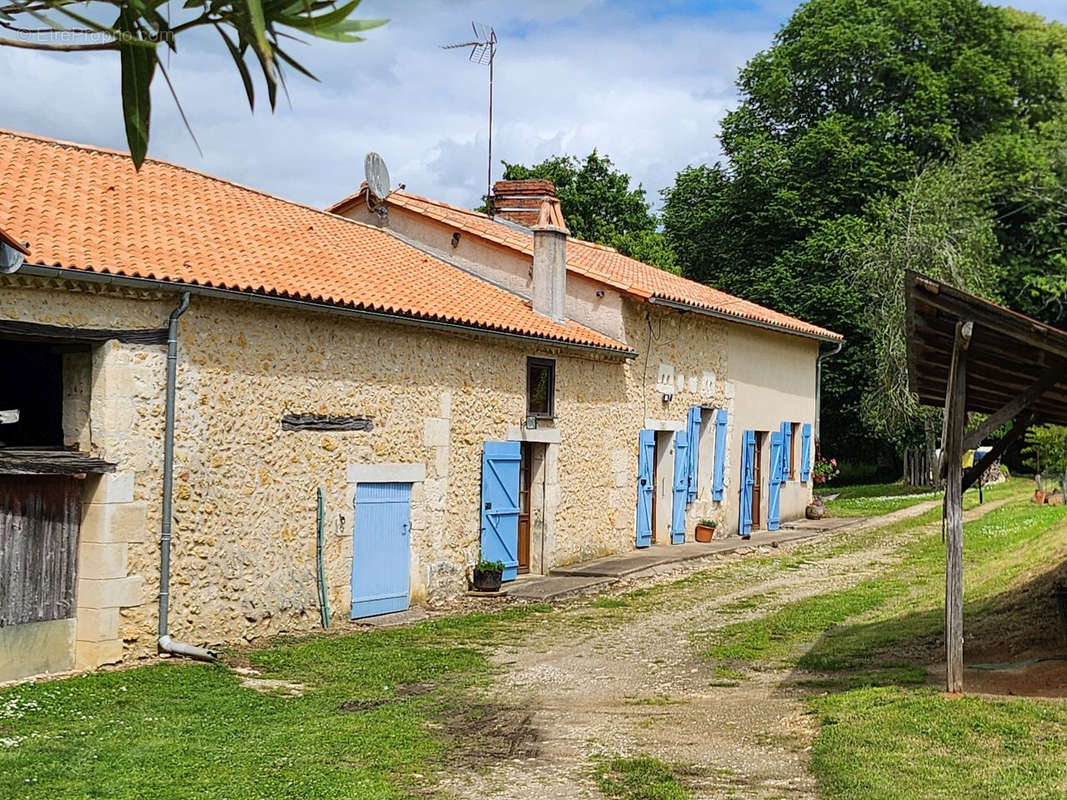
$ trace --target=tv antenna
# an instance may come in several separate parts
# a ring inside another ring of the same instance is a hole
[[[471,22],[475,40],[442,45],[442,49],[456,49],[470,47],[469,62],[489,66],[488,144],[488,157],[486,207],[492,212],[491,204],[492,174],[492,154],[493,84],[494,64],[497,39],[494,29],[483,24]]]

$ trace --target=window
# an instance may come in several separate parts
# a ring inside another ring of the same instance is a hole
[[[802,427],[800,423],[790,423],[789,450],[789,480],[797,480],[797,471],[798,449],[801,445]]]
[[[552,359],[528,358],[527,363],[527,415],[541,418],[554,418],[554,401],[555,363]]]

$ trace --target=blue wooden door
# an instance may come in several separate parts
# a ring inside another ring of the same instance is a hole
[[[689,455],[690,443],[687,430],[676,431],[674,438],[674,474],[672,492],[671,544],[680,544],[684,542],[686,525],[686,507],[688,500],[690,459]]]
[[[783,481],[784,455],[784,442],[782,432],[778,431],[770,433],[770,475],[768,489],[767,530],[772,531],[778,530],[780,526],[780,501],[781,489]]]
[[[483,445],[481,515],[481,556],[483,560],[504,562],[502,579],[506,581],[514,580],[517,574],[518,558],[518,537],[521,442],[510,442],[485,441]]]
[[[640,430],[639,435],[637,499],[636,510],[636,548],[650,547],[652,538],[652,503],[654,487],[653,482],[653,467],[655,456],[655,432],[651,430]]]
[[[355,501],[351,587],[352,594],[351,617],[358,618],[405,610],[409,605],[410,583],[410,507],[411,485],[407,483],[359,483],[356,488]]]
[[[755,431],[749,430],[743,432],[741,452],[741,481],[739,507],[739,535],[750,535],[752,528],[752,515],[753,489],[755,477]]]

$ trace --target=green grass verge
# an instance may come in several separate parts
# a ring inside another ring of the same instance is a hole
[[[894,563],[877,576],[847,587],[788,603],[763,616],[724,627],[713,634],[707,656],[728,663],[785,662],[812,671],[875,670],[863,680],[917,680],[919,665],[902,662],[897,652],[902,644],[913,644],[940,633],[944,554],[936,512],[931,512],[915,521],[901,523],[879,532],[888,536],[919,523]],[[1008,504],[965,526],[965,561],[968,565],[965,617],[988,608],[993,597],[1006,589],[1010,581],[1037,563],[1042,551],[1031,544],[1067,519],[1067,507],[1038,507],[1021,500]],[[854,681],[863,675],[853,674],[847,678]]]
[[[877,516],[910,507],[926,501],[939,500],[942,496],[942,492],[934,492],[928,487],[917,487],[898,482],[885,484],[872,484],[837,487],[830,485],[819,490],[817,494],[838,494],[836,498],[825,503],[832,516],[844,517],[861,516]],[[983,496],[989,500],[1016,494],[1021,488],[1031,485],[1027,479],[1010,479],[1002,483],[983,488]],[[966,495],[975,504],[979,494],[977,487],[972,487]]]
[[[761,617],[713,632],[707,654],[729,666],[793,665],[802,671],[798,684],[820,692],[808,701],[821,726],[813,747],[811,766],[824,800],[893,800],[904,797],[934,800],[1067,797],[1067,702],[1031,700],[949,699],[927,685],[926,663],[937,659],[942,644],[944,552],[937,511],[874,532],[900,543],[891,562],[860,583],[780,606]],[[1029,632],[1036,641],[1054,640],[1056,631],[1034,629],[1050,606],[1049,591],[1064,554],[1063,531],[1067,508],[1035,506],[1017,499],[965,525],[965,619],[971,640],[995,642],[1007,632]],[[1015,483],[1014,492],[1027,490],[1024,483]],[[1014,489],[997,487],[993,497]]]
[[[671,767],[656,759],[648,757],[618,758],[600,761],[597,765],[594,773],[597,786],[606,797],[624,800],[687,800],[692,795],[684,784],[678,780],[676,773]]]
[[[943,800],[1021,800],[1062,797],[1067,793],[1067,705],[1061,702],[993,701],[970,697],[950,700],[930,689],[866,688],[815,699],[813,705],[821,726],[812,751],[812,765],[822,797],[828,800],[897,800],[904,797]]]
[[[14,687],[0,691],[0,798],[79,798],[213,798],[235,800],[267,798],[378,799],[410,797],[448,754],[454,729],[463,730],[463,716],[478,712],[466,688],[485,679],[491,669],[479,645],[494,641],[519,622],[526,622],[544,608],[530,607],[494,614],[483,614],[337,638],[320,638],[253,652],[252,665],[267,677],[305,685],[303,697],[266,694],[240,686],[240,678],[225,667],[179,662]],[[359,710],[344,711],[340,705],[357,700]]]

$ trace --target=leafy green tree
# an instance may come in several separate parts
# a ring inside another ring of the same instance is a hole
[[[652,213],[643,187],[631,188],[631,176],[616,169],[609,156],[601,155],[594,149],[583,161],[571,156],[554,156],[532,166],[504,162],[504,180],[515,180],[535,178],[551,180],[555,185],[565,219],[571,234],[578,238],[615,247],[627,255],[666,269],[674,268],[673,254],[657,230],[658,218]]]
[[[1030,428],[1025,435],[1025,445],[1022,452],[1028,463],[1036,472],[1060,482],[1067,472],[1067,426],[1043,425]]]
[[[908,384],[905,321],[904,273],[918,267],[926,275],[982,296],[996,299],[997,283],[994,265],[1000,250],[993,216],[985,160],[973,152],[956,161],[934,162],[907,184],[897,196],[879,198],[870,205],[864,219],[865,234],[857,238],[845,255],[853,279],[869,298],[863,316],[863,330],[868,339],[871,368],[860,409],[867,428],[902,449],[920,445],[918,438],[941,413],[920,407]]]
[[[683,274],[844,333],[847,342],[841,355],[826,362],[822,437],[824,452],[871,452],[886,441],[884,430],[857,425],[864,397],[878,375],[870,324],[872,292],[886,289],[853,278],[848,255],[870,236],[881,236],[889,250],[895,215],[875,206],[904,192],[930,164],[953,160],[970,147],[999,141],[1004,153],[996,174],[1007,176],[1009,156],[1033,167],[1033,176],[1048,194],[1046,154],[1036,153],[1040,132],[1062,120],[1067,104],[1067,45],[1062,26],[974,0],[808,0],[775,37],[771,47],[753,58],[740,73],[741,105],[724,119],[721,135],[725,163],[684,169],[664,195],[663,227]],[[1003,254],[1020,258],[1013,286],[1025,287],[1027,248],[1012,237],[1028,225],[1049,227],[1048,216],[1038,213],[995,228]],[[989,195],[993,217],[1019,206],[1019,184],[1006,181]]]
[[[164,64],[159,59],[160,45],[176,53],[178,36],[199,28],[212,28],[219,34],[242,80],[250,107],[254,107],[254,83],[246,60],[258,65],[266,86],[271,109],[275,107],[278,87],[285,88],[283,68],[288,67],[314,80],[314,76],[279,45],[281,41],[302,34],[340,42],[363,41],[356,33],[385,24],[386,20],[360,20],[351,18],[361,0],[342,2],[331,0],[188,0],[182,5],[159,0],[0,0],[0,26],[9,35],[0,35],[0,46],[72,53],[107,50],[118,51],[120,58],[122,106],[128,145],[135,165],[139,168],[147,152],[151,111],[150,86],[158,70],[174,95]]]

